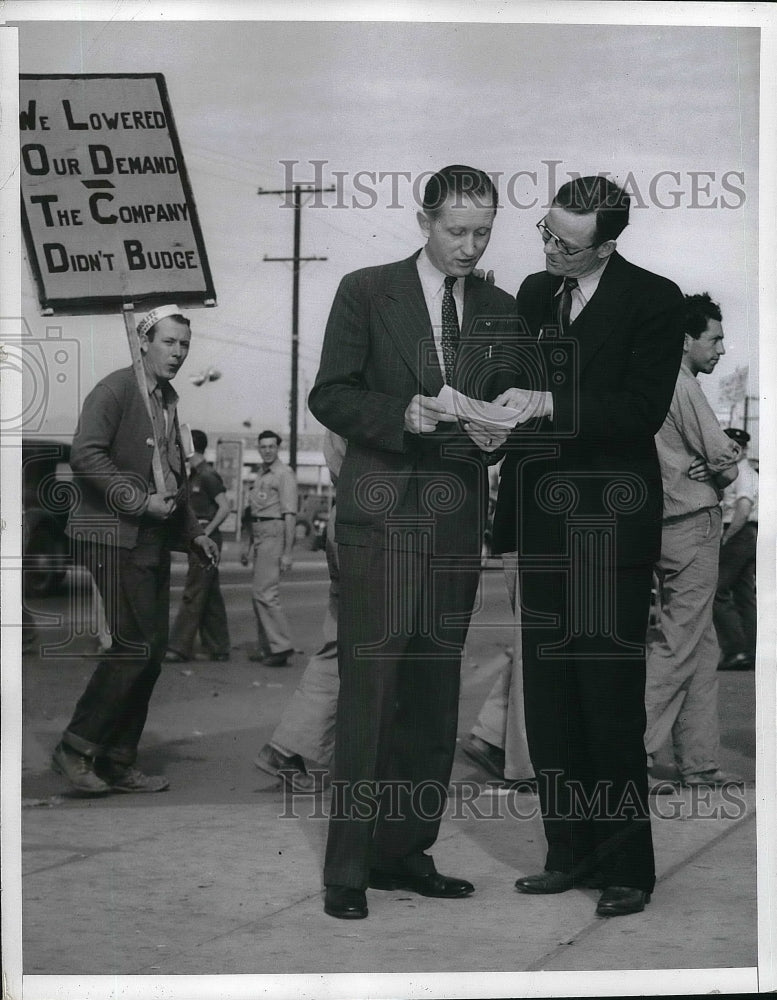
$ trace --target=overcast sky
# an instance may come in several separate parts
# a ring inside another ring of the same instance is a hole
[[[751,366],[751,392],[757,390],[758,287],[757,250],[759,29],[634,25],[206,22],[83,22],[20,23],[20,71],[28,73],[163,72],[197,204],[218,298],[217,308],[193,312],[193,351],[176,383],[184,419],[209,431],[238,430],[244,422],[287,429],[292,282],[290,264],[263,262],[263,256],[290,256],[293,214],[276,196],[257,196],[257,188],[286,188],[290,181],[333,181],[342,170],[342,198],[328,193],[302,211],[302,254],[329,258],[304,265],[301,278],[300,347],[300,432],[317,429],[303,402],[315,376],[328,309],[341,276],[350,270],[407,256],[420,246],[411,179],[453,161],[501,173],[502,206],[483,264],[495,270],[498,284],[513,293],[525,275],[544,266],[536,225],[551,192],[572,173],[608,172],[635,193],[632,223],[618,244],[626,258],[673,278],[687,292],[709,291],[722,305],[728,354],[704,386],[717,405],[716,382],[739,366]],[[56,320],[82,343],[81,394],[129,355],[120,318],[81,317]],[[29,270],[25,267],[23,309],[35,333],[45,330]],[[73,430],[77,400],[51,413],[51,432]],[[195,389],[187,377],[213,364],[224,374],[220,381]],[[395,194],[390,179],[373,181],[359,170],[398,176]],[[310,161],[324,160],[317,178]],[[299,160],[292,173],[281,161]]]

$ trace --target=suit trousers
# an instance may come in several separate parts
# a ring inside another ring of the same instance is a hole
[[[169,611],[170,553],[165,546],[141,543],[132,549],[96,544],[85,545],[84,560],[96,583],[105,605],[105,614],[114,643],[98,664],[75,708],[72,718],[63,735],[63,742],[78,752],[95,757],[105,757],[123,765],[134,764],[138,744],[146,721],[149,703],[167,644]]]
[[[479,558],[434,566],[435,557],[424,553],[422,544],[413,551],[391,551],[375,546],[339,545],[340,593],[338,648],[340,683],[336,728],[334,779],[324,874],[324,884],[366,888],[370,868],[388,871],[402,867],[421,875],[434,870],[433,859],[424,853],[435,843],[445,807],[456,742],[461,655],[479,579]]]
[[[650,600],[652,567],[610,568],[608,580],[598,580],[581,559],[573,572],[549,566],[538,572],[521,572],[525,709],[529,750],[535,770],[547,843],[546,868],[580,875],[599,869],[608,883],[652,891],[655,879],[644,744],[645,638]]]
[[[212,655],[230,655],[230,641],[226,609],[220,586],[218,567],[204,561],[200,555],[190,552],[188,558],[188,571],[181,603],[170,634],[169,648],[187,659],[192,657],[195,640],[199,631],[203,647]],[[214,531],[212,537],[221,552],[222,538],[220,531]]]

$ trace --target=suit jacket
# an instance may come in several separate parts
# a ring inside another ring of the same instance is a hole
[[[319,372],[309,399],[310,410],[324,425],[347,440],[347,449],[338,479],[338,543],[349,545],[387,544],[386,518],[418,524],[419,519],[435,519],[436,552],[479,552],[487,498],[484,456],[456,423],[439,423],[434,433],[421,436],[404,431],[404,412],[414,394],[436,396],[444,382],[433,344],[432,327],[417,270],[417,253],[405,260],[346,274],[337,291],[326,329]],[[465,280],[464,307],[454,386],[481,399],[484,370],[501,326],[513,318],[514,304],[509,294],[469,275]]]
[[[672,281],[635,266],[614,252],[590,301],[572,324],[567,337],[553,336],[554,294],[563,280],[545,271],[528,276],[516,296],[518,317],[535,346],[542,329],[544,356],[533,369],[536,387],[554,392],[554,417],[528,423],[512,432],[503,466],[494,522],[495,552],[518,550],[525,555],[565,555],[569,528],[574,520],[613,527],[614,543],[609,557],[615,565],[630,566],[656,561],[661,550],[662,484],[654,438],[668,411],[682,356],[682,292]],[[552,359],[559,348],[574,359],[566,377],[557,379]],[[501,388],[522,384],[525,375],[512,371],[502,376]]]
[[[112,543],[124,548],[135,548],[138,529],[143,520],[142,512],[152,478],[153,428],[132,366],[112,372],[98,383],[84,401],[71,448],[70,460],[78,489],[76,502],[71,510],[66,531],[71,537],[91,537],[96,541]],[[148,520],[148,524],[167,526],[171,547],[185,550],[202,531],[197,519],[189,504],[180,431],[176,414],[175,427],[176,454],[170,456],[171,466],[179,476],[185,500],[167,522]]]

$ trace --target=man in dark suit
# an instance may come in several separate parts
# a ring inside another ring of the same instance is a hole
[[[146,720],[148,705],[167,645],[171,548],[194,548],[201,557],[217,563],[218,547],[204,532],[188,500],[183,448],[176,411],[177,395],[170,383],[187,357],[191,335],[189,322],[175,306],[161,306],[147,314],[138,325],[146,404],[133,367],[116,370],[100,381],[84,400],[70,455],[78,493],[66,527],[80,560],[88,567],[102,595],[113,644],[97,666],[52,756],[52,767],[77,790],[86,794],[163,791],[170,784],[164,776],[148,776],[135,767],[138,743]],[[152,468],[156,441],[165,490],[156,490]]]
[[[683,295],[671,281],[629,263],[616,252],[616,240],[629,221],[629,196],[604,177],[582,177],[562,186],[538,227],[544,243],[546,270],[527,277],[517,293],[518,316],[536,353],[534,365],[515,366],[508,389],[495,400],[523,411],[503,463],[494,527],[495,551],[517,553],[520,580],[525,707],[528,744],[537,779],[548,849],[543,873],[518,879],[515,887],[522,893],[556,893],[581,885],[604,888],[596,913],[610,917],[643,910],[655,883],[644,745],[645,639],[651,592],[652,567],[661,549],[662,485],[654,438],[667,413],[681,360]],[[560,356],[573,356],[574,364],[556,378]]]
[[[411,890],[430,897],[462,898],[474,891],[469,881],[439,875],[428,852],[437,837],[455,748],[461,652],[476,592],[487,497],[486,456],[504,440],[472,423],[459,425],[436,398],[445,381],[482,400],[481,381],[493,338],[515,307],[509,295],[470,275],[488,244],[496,211],[496,191],[487,175],[472,168],[452,165],[429,180],[418,220],[427,245],[405,260],[348,274],[341,282],[328,320],[319,373],[309,401],[314,416],[349,442],[338,481],[338,543],[341,581],[338,650],[341,682],[337,718],[332,808],[325,863],[326,913],[339,918],[367,917],[366,888]]]

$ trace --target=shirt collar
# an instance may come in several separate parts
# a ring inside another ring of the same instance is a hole
[[[608,255],[597,269],[577,278],[577,286],[585,303],[590,300],[597,288],[606,267],[609,262],[611,255]],[[560,294],[563,288],[563,280],[555,294]]]
[[[156,390],[159,389],[162,400],[165,405],[177,404],[179,398],[177,393],[169,381],[165,381],[157,382],[155,378],[148,372],[144,365],[144,371],[147,389],[149,396],[153,395]]]
[[[432,262],[427,253],[426,246],[421,251],[417,259],[417,268],[420,280],[425,293],[432,297],[438,295],[443,287],[446,275],[439,270]],[[457,282],[453,285],[453,290],[457,292],[460,287],[463,291],[463,283],[460,284],[457,278]]]

